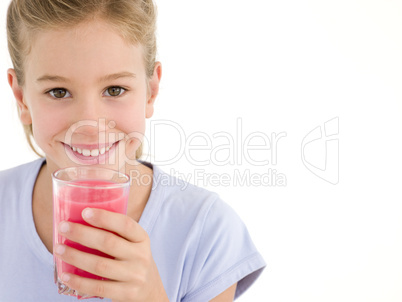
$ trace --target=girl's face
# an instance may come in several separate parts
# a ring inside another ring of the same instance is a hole
[[[147,79],[143,58],[142,47],[129,44],[105,23],[100,21],[93,21],[69,29],[57,31],[53,30],[36,34],[30,53],[26,59],[25,68],[25,87],[19,87],[13,70],[9,70],[9,80],[21,111],[21,119],[24,124],[32,124],[35,141],[46,154],[48,167],[54,169],[76,165],[100,165],[119,170],[129,162],[135,162],[135,153],[140,144],[140,140],[145,130],[145,119],[153,115],[153,106],[158,90],[162,67],[157,62],[153,78]]]

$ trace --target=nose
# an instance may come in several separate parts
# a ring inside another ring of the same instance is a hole
[[[100,97],[92,97],[88,96],[81,99],[76,100],[76,101],[72,115],[73,119],[71,127],[75,135],[82,135],[90,137],[98,137],[99,133],[106,131],[106,122],[107,114]]]
[[[104,114],[102,106],[102,102],[101,97],[97,97],[92,95],[86,94],[81,97],[81,98],[76,100],[74,109],[76,112],[75,111],[75,116],[80,120],[98,120]]]

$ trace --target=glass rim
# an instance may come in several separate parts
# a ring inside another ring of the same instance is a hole
[[[108,168],[101,167],[83,166],[74,166],[70,167],[62,168],[58,169],[51,174],[52,178],[52,180],[58,183],[67,185],[73,187],[85,188],[98,189],[111,189],[116,188],[123,187],[130,184],[130,177],[125,173]],[[126,179],[122,182],[117,183],[113,183],[113,185],[103,186],[93,186],[89,185],[75,184],[73,180],[65,180],[58,178],[58,174],[67,170],[76,170],[78,169],[87,170],[94,169],[107,171],[112,172],[116,174],[120,177]]]

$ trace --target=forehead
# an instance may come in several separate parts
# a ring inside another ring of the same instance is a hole
[[[60,30],[48,30],[36,33],[31,44],[31,48],[30,52],[26,58],[25,64],[27,77],[33,74],[37,75],[42,73],[61,74],[66,77],[91,76],[97,76],[100,74],[109,74],[115,72],[120,72],[124,69],[137,74],[145,73],[142,46],[132,44],[125,40],[107,23],[100,21],[92,21],[77,25],[77,26]]]

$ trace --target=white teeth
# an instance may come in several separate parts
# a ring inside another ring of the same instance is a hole
[[[73,151],[83,155],[83,156],[90,157],[88,156],[96,157],[104,154],[110,150],[110,147],[103,147],[100,149],[91,149],[93,150],[86,149],[82,149],[75,147],[71,147],[71,148]]]
[[[93,149],[95,150],[91,150],[90,155],[94,157],[98,156],[99,154],[99,150],[97,149]]]

